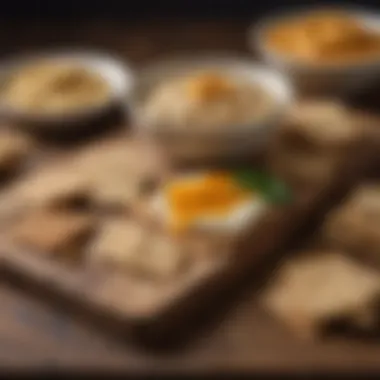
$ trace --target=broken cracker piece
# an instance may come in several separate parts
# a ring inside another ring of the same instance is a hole
[[[173,276],[180,272],[188,261],[189,255],[188,248],[185,243],[181,244],[173,238],[165,234],[152,234],[151,239],[144,244],[145,254],[141,255],[140,261],[138,267],[143,273],[148,271],[145,269],[149,268],[149,272],[151,274],[155,277],[162,278],[168,278]]]
[[[41,253],[49,255],[71,255],[76,254],[83,244],[93,231],[94,225],[93,219],[87,215],[73,212],[69,212],[61,210],[57,211],[45,210],[39,210],[27,214],[13,225],[8,232],[8,236],[16,245],[20,245],[26,248],[35,250]]]
[[[74,200],[85,197],[88,193],[89,186],[87,179],[73,168],[65,164],[66,165],[55,165],[30,175],[16,183],[5,192],[0,198],[0,215],[3,219],[26,209],[41,207],[62,206],[69,204]]]
[[[88,257],[90,264],[118,267],[128,266],[133,264],[135,255],[140,253],[144,238],[146,237],[142,228],[135,222],[126,218],[119,218],[121,219],[110,220],[105,222],[100,231],[99,234],[91,244]]]
[[[187,260],[186,249],[182,247],[174,238],[155,232],[146,229],[136,222],[128,219],[120,218],[106,222],[99,234],[92,243],[89,252],[88,258],[90,263],[99,266],[111,267],[152,278],[167,278],[177,274],[182,265]]]
[[[102,178],[99,176],[93,183],[92,181],[93,186],[90,192],[90,200],[96,205],[102,208],[111,208],[128,209],[139,196],[139,186],[137,182],[131,181],[129,179],[113,173],[104,174]]]
[[[357,264],[339,253],[333,252],[317,252],[305,252],[303,256],[295,259],[281,268],[273,283],[263,292],[262,301],[267,310],[285,322],[297,333],[304,336],[315,336],[325,327],[338,320],[345,320],[352,326],[360,328],[366,314],[366,320],[371,321],[370,316],[376,313],[374,306],[380,294],[380,279],[377,274],[370,270]],[[373,325],[368,327],[377,327]]]
[[[347,200],[339,207],[328,215],[322,227],[322,239],[328,242],[334,247],[345,250],[360,261],[380,268],[380,185],[375,183],[363,185],[353,192]]]
[[[27,137],[20,134],[8,131],[2,131],[0,134],[0,172],[9,172],[18,168],[29,153],[32,146],[31,141]]]
[[[280,136],[286,145],[299,147],[305,150],[326,149],[331,149],[335,150],[346,147],[356,140],[359,132],[359,128],[354,121],[354,119],[350,113],[342,104],[328,101],[309,101],[300,103],[291,109],[280,131]]]

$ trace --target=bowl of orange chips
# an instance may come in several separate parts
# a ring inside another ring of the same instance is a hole
[[[268,64],[289,77],[300,91],[308,94],[331,95],[338,95],[353,94],[367,89],[380,79],[380,15],[375,12],[352,8],[342,9],[334,7],[293,11],[265,19],[251,27],[248,34],[250,47]]]

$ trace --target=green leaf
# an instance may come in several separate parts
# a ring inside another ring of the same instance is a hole
[[[259,171],[247,169],[242,169],[234,172],[234,176],[238,183],[243,187],[250,190],[255,191],[259,191],[265,200],[271,203],[280,204],[289,203],[293,200],[293,195],[291,189],[282,181],[266,173]]]

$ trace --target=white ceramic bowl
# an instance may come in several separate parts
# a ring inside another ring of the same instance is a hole
[[[72,124],[94,118],[104,113],[112,107],[119,104],[123,104],[130,94],[134,83],[134,76],[130,67],[109,55],[104,53],[80,51],[69,51],[65,52],[52,52],[20,57],[5,63],[0,68],[0,83],[6,80],[13,71],[37,62],[53,62],[57,61],[61,62],[77,63],[100,75],[106,81],[110,87],[111,93],[107,100],[101,104],[69,112],[49,114],[43,113],[31,113],[26,110],[12,107],[4,101],[0,102],[0,114],[8,118],[27,123],[31,123],[40,127],[49,126],[50,129],[56,124]]]
[[[352,95],[364,91],[380,81],[380,59],[374,60],[374,59],[350,64],[338,65],[323,65],[305,63],[291,57],[282,54],[270,48],[265,42],[264,37],[266,31],[277,23],[293,17],[301,17],[315,11],[315,9],[293,11],[266,19],[250,27],[248,34],[249,44],[252,49],[257,53],[264,62],[288,76],[298,90],[303,93],[326,95]],[[348,13],[361,22],[368,28],[380,33],[380,14],[350,7],[352,8],[342,10]],[[339,10],[339,8],[334,7],[333,10]]]
[[[142,69],[137,77],[131,103],[135,126],[142,132],[152,136],[160,143],[171,150],[176,157],[187,159],[200,158],[226,158],[239,156],[259,150],[265,145],[275,129],[281,117],[293,100],[293,89],[284,76],[273,70],[264,67],[248,59],[225,54],[201,55],[194,54],[190,56],[167,59]],[[147,123],[144,113],[144,105],[152,90],[158,85],[167,80],[177,76],[186,75],[199,70],[214,70],[225,72],[231,75],[245,76],[248,82],[258,83],[273,96],[277,104],[264,120],[246,125],[233,125],[228,131],[215,133],[215,132],[176,131],[161,133],[158,124],[151,120]]]

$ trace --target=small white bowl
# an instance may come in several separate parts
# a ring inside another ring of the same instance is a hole
[[[131,102],[131,111],[135,126],[140,132],[150,135],[165,147],[175,152],[173,156],[190,160],[200,158],[226,158],[239,157],[246,154],[253,154],[265,145],[275,129],[284,112],[292,102],[294,96],[292,87],[285,77],[279,73],[255,63],[252,60],[227,54],[217,54],[199,55],[195,54],[167,59],[142,69],[138,74]],[[151,119],[148,126],[144,114],[144,105],[152,90],[158,85],[177,76],[183,76],[199,70],[213,70],[225,72],[231,75],[245,76],[248,82],[260,84],[276,101],[276,105],[268,116],[260,122],[253,122],[247,125],[234,125],[226,132],[190,131],[166,131],[160,134],[160,128]]]
[[[5,81],[13,71],[37,62],[66,62],[80,65],[99,75],[107,82],[110,87],[111,91],[110,95],[104,103],[94,106],[84,108],[70,112],[46,114],[47,113],[31,113],[26,110],[12,107],[4,102],[0,102],[0,114],[10,119],[43,127],[53,128],[54,125],[65,124],[76,124],[99,116],[117,105],[125,103],[126,99],[130,96],[134,82],[134,75],[130,67],[109,55],[104,53],[80,51],[68,51],[66,52],[56,52],[44,53],[20,57],[12,60],[4,64],[0,68],[0,83]]]
[[[376,82],[380,80],[380,59],[373,59],[355,63],[323,65],[306,63],[291,57],[282,54],[269,47],[263,37],[269,29],[278,23],[295,17],[298,18],[304,15],[308,15],[321,9],[312,9],[293,11],[271,17],[251,26],[248,32],[248,42],[251,49],[261,57],[265,63],[287,75],[301,93],[325,95],[353,95],[372,87]],[[342,8],[342,10],[361,22],[368,28],[380,33],[380,14],[356,8],[349,7],[348,9]],[[334,11],[339,10],[339,7],[330,7]],[[322,10],[328,10],[325,6]]]

